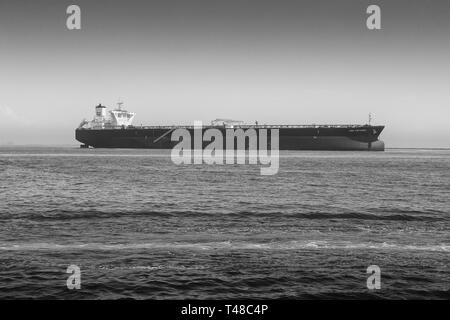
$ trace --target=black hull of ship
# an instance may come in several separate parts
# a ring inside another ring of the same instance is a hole
[[[384,142],[377,138],[385,126],[367,126],[349,127],[287,128],[279,128],[279,150],[328,150],[333,151],[337,150],[358,151],[384,151]],[[83,147],[104,148],[135,148],[158,149],[171,149],[180,142],[171,140],[172,132],[170,128],[151,128],[129,127],[122,129],[76,129],[76,138],[79,142],[83,143]],[[224,138],[224,146],[226,145],[225,140],[225,128],[217,128],[222,131]],[[267,139],[270,143],[270,129],[268,129]],[[193,138],[193,129],[188,129]],[[204,146],[208,145],[211,142],[204,142]],[[258,131],[259,127],[254,129]]]

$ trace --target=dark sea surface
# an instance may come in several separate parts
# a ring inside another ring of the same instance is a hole
[[[309,298],[450,298],[450,150],[390,150],[383,152],[281,152],[279,174],[272,176],[260,176],[260,165],[176,165],[171,162],[169,150],[114,150],[30,147],[1,147],[0,152],[0,298],[102,299],[115,298],[157,299],[288,298],[298,299]],[[368,265],[378,265],[381,269],[381,290],[369,290],[366,286]],[[81,270],[81,290],[69,290],[66,285],[68,265],[78,265]]]

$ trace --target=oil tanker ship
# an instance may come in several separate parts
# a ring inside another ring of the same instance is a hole
[[[223,133],[228,129],[253,129],[257,131],[261,129],[279,129],[279,150],[351,150],[384,151],[384,142],[378,139],[385,126],[380,125],[371,125],[369,116],[369,124],[357,125],[276,125],[243,124],[243,122],[225,119],[217,119],[211,122],[211,125],[203,126],[203,130],[214,128],[218,129]],[[123,109],[122,103],[118,103],[117,108],[108,112],[106,107],[100,104],[95,107],[95,116],[92,121],[83,120],[75,131],[76,140],[82,143],[81,148],[137,148],[172,149],[179,141],[171,141],[171,133],[178,128],[185,128],[192,134],[195,126],[133,126],[132,121],[136,114]]]

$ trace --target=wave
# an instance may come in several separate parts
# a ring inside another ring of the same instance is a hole
[[[225,241],[193,243],[167,242],[133,243],[116,244],[94,243],[72,244],[40,243],[4,244],[0,246],[0,250],[9,251],[37,251],[39,250],[48,251],[95,250],[104,251],[137,250],[156,249],[171,250],[183,249],[186,250],[294,250],[309,249],[313,250],[328,249],[353,250],[381,250],[404,251],[422,251],[445,252],[450,252],[450,244],[420,245],[410,245],[394,243],[361,243],[341,242],[319,241],[294,241],[260,242]]]
[[[204,217],[243,218],[291,218],[311,220],[335,220],[333,219],[364,220],[399,221],[437,221],[448,220],[444,213],[435,211],[426,212],[402,210],[397,210],[383,211],[383,213],[357,212],[332,213],[319,211],[317,212],[307,212],[257,211],[240,211],[236,212],[222,211],[214,211],[178,210],[168,211],[148,210],[112,211],[90,210],[51,210],[44,212],[16,212],[0,213],[0,220],[22,219],[31,220],[60,220],[83,219],[106,219],[128,217],[150,217],[167,218],[174,217],[179,218],[184,217]]]

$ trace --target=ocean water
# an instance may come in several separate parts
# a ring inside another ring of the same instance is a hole
[[[385,152],[281,152],[279,174],[272,176],[261,176],[257,165],[176,165],[171,162],[169,150],[107,150],[37,147],[1,147],[0,152],[0,298],[95,299],[124,298],[147,299],[239,299],[381,298],[381,299],[450,298],[450,150],[389,150]],[[381,268],[381,290],[368,290],[366,268],[375,264]],[[81,290],[69,290],[66,285],[68,265],[77,265],[81,270]]]

